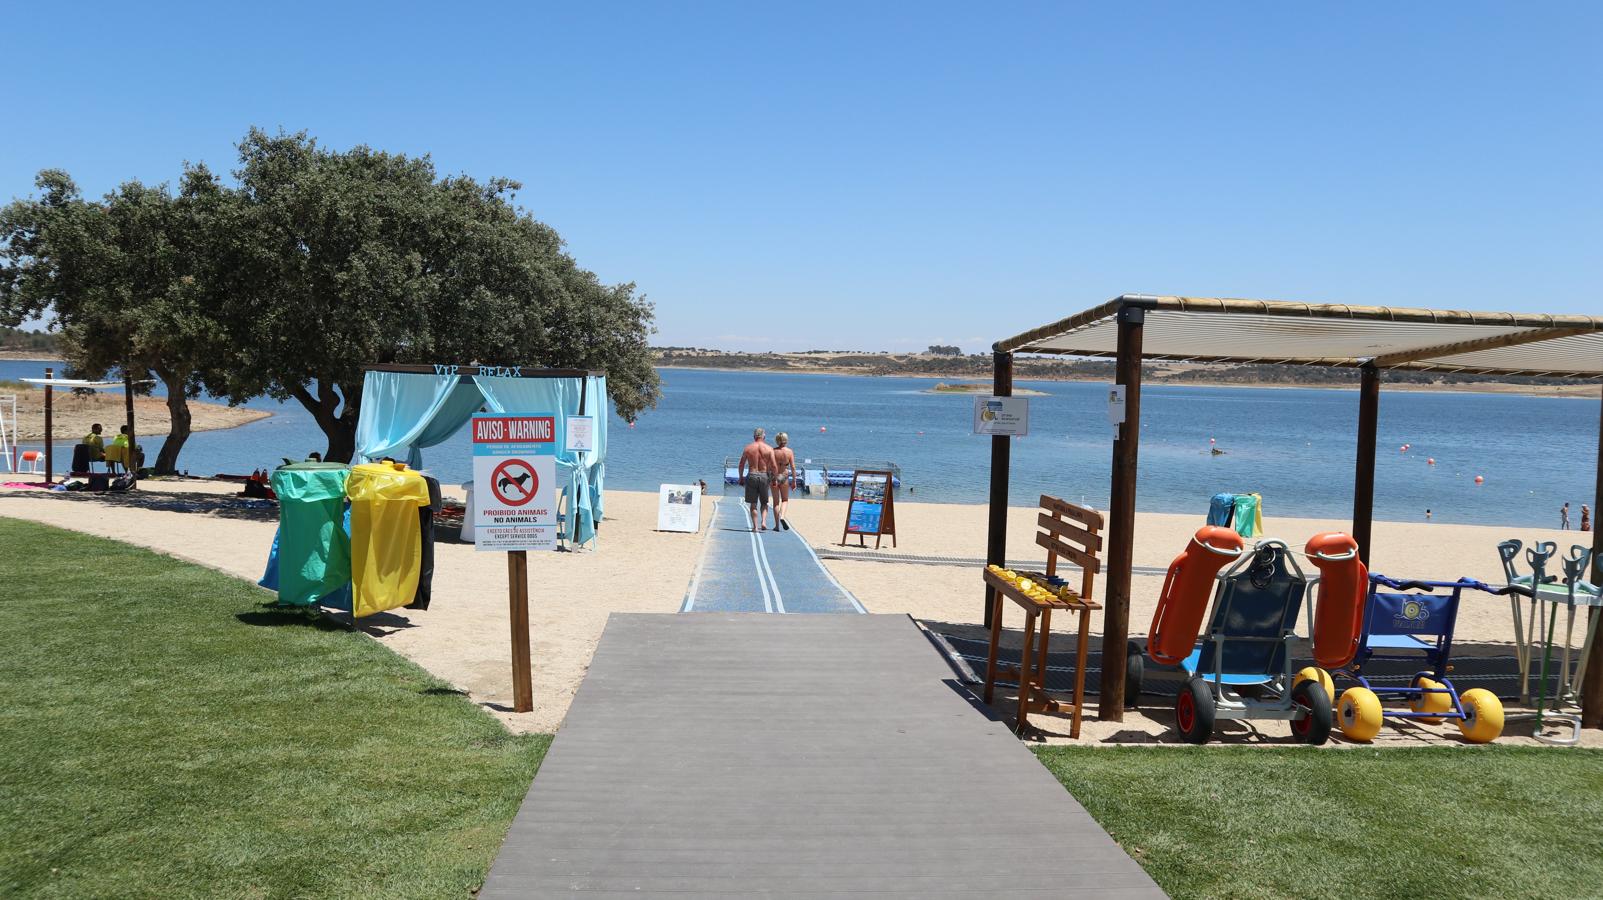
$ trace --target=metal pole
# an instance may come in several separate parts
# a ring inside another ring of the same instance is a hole
[[[1008,494],[1010,466],[1011,436],[993,435],[991,443],[991,467],[986,564],[1005,565]],[[1003,397],[1012,396],[1013,358],[1011,353],[996,351],[993,355],[993,396]],[[995,596],[994,589],[988,583],[985,588],[983,621],[986,628],[991,628]]]
[[[45,448],[45,482],[47,486],[53,482],[53,387],[47,383],[44,387]],[[53,367],[46,367],[44,370],[46,381],[53,380]]]
[[[1588,656],[1584,681],[1581,687],[1582,711],[1582,728],[1603,728],[1603,641],[1595,641]],[[1592,531],[1592,583],[1603,584],[1603,521],[1598,521],[1603,515],[1603,411],[1600,411],[1597,474],[1594,494]],[[1594,607],[1589,610],[1589,616],[1603,615],[1603,608]]]
[[[1380,370],[1371,365],[1366,365],[1361,370],[1358,426],[1353,503],[1352,534],[1359,548],[1360,557],[1366,567],[1370,564],[1374,485],[1380,380]]]
[[[533,709],[528,597],[527,551],[508,551],[509,596],[511,629],[512,672],[514,698],[513,711],[518,712],[529,712]]]
[[[1116,384],[1125,388],[1125,419],[1118,429],[1112,453],[1109,537],[1106,563],[1108,572],[1103,635],[1101,645],[1101,681],[1098,716],[1104,720],[1122,722],[1125,703],[1124,690],[1133,554],[1140,420],[1142,343],[1145,308],[1135,305],[1122,305],[1117,314]]]
[[[128,430],[128,443],[127,456],[124,461],[126,470],[131,479],[137,480],[139,464],[136,452],[137,445],[135,429],[134,402],[134,383],[129,371],[125,366],[124,374],[126,423]]]

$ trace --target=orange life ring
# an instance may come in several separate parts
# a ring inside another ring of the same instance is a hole
[[[1147,654],[1156,663],[1176,666],[1192,652],[1204,617],[1214,579],[1219,570],[1242,555],[1245,542],[1235,530],[1220,526],[1205,526],[1197,531],[1185,550],[1175,558],[1169,567],[1148,635]]]
[[[1305,553],[1321,573],[1318,605],[1315,611],[1312,640],[1314,660],[1324,669],[1334,669],[1344,666],[1353,659],[1359,644],[1364,606],[1368,585],[1367,569],[1359,557],[1359,546],[1350,535],[1340,532],[1328,532],[1314,535],[1305,546]]]

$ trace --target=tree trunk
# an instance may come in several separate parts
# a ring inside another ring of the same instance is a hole
[[[309,411],[327,438],[327,446],[323,457],[324,461],[350,463],[355,453],[355,432],[360,392],[359,387],[352,392],[347,387],[342,410],[341,398],[332,385],[319,381],[316,386],[316,397],[304,385],[291,389],[290,394]]]
[[[166,403],[171,421],[170,430],[162,445],[153,467],[156,474],[176,474],[179,453],[192,432],[192,416],[185,391],[187,378],[180,378],[169,372],[157,372],[167,390]],[[137,453],[132,468],[138,468]]]

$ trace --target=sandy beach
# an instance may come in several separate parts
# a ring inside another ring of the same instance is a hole
[[[478,554],[470,544],[438,543],[433,605],[429,611],[399,610],[362,620],[363,631],[466,693],[514,730],[547,732],[558,728],[612,611],[675,613],[683,598],[705,536],[655,532],[654,493],[616,491],[607,493],[607,514],[597,549],[573,553],[530,553],[531,632],[536,708],[529,714],[510,713],[505,566],[499,554]],[[0,513],[135,543],[252,581],[260,577],[276,522],[276,509],[235,499],[236,486],[213,481],[145,481],[137,494],[97,497],[0,490]],[[942,632],[982,634],[982,590],[977,567],[826,558],[831,573],[873,613],[904,613]],[[1376,522],[1375,570],[1401,577],[1455,578],[1464,575],[1498,583],[1502,577],[1494,545],[1507,538],[1557,541],[1563,551],[1591,535],[1542,529],[1442,524]],[[879,552],[888,556],[983,557],[986,509],[978,505],[904,503],[897,505],[898,548],[886,542]],[[1508,654],[1512,635],[1509,602],[1489,595],[1465,605],[1457,628],[1461,652]],[[1134,562],[1137,567],[1165,567],[1201,523],[1196,515],[1140,513]],[[1171,713],[1165,708],[1127,713],[1123,724],[1086,719],[1081,742],[1173,742]],[[856,552],[839,547],[845,502],[809,499],[792,503],[790,520],[813,547],[827,553]],[[1282,538],[1298,549],[1314,532],[1344,529],[1347,522],[1268,516],[1268,536]],[[1385,728],[1375,744],[1460,743],[1451,724]],[[1009,512],[1009,558],[1041,560],[1033,542],[1035,509],[1015,508]],[[1144,637],[1162,581],[1155,575],[1137,575],[1133,582],[1132,634]],[[1284,724],[1222,726],[1221,738],[1245,743],[1286,741]],[[1050,741],[1066,740],[1067,718],[1032,716]],[[1022,617],[1010,612],[1005,620],[1015,642]],[[1501,742],[1528,742],[1516,724]],[[1603,746],[1603,732],[1590,731],[1585,743]],[[1101,634],[1101,614],[1093,618],[1093,635]],[[711,503],[703,505],[703,527],[711,516]]]
[[[52,426],[54,441],[66,443],[66,452],[86,434],[94,423],[104,424],[107,441],[126,420],[125,397],[121,391],[99,392],[81,396],[69,390],[58,389],[54,391]],[[233,428],[272,415],[266,411],[190,400],[188,406],[192,417],[191,430],[197,432]],[[156,449],[146,441],[165,435],[170,431],[171,418],[164,398],[135,396],[135,424],[141,445],[145,446],[147,460],[154,460]],[[42,441],[45,435],[44,420],[44,390],[32,386],[16,390],[18,439],[22,441]],[[0,394],[14,393],[10,388],[0,388]]]

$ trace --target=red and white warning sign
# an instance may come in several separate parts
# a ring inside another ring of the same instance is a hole
[[[474,528],[476,548],[480,550],[554,550],[557,544],[557,505],[559,497],[555,489],[555,417],[551,414],[479,414],[472,420],[474,456]]]

